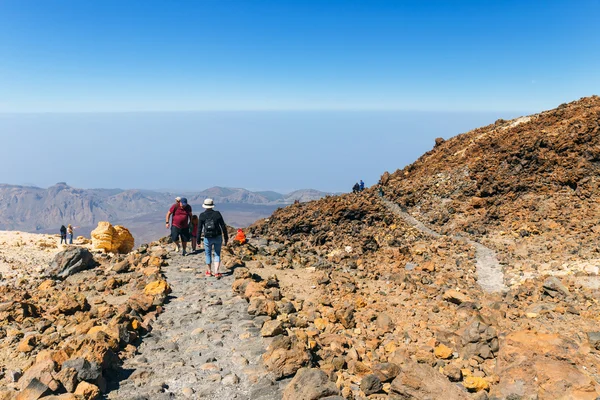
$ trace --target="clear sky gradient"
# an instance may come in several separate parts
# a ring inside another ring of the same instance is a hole
[[[113,0],[91,1],[67,0],[1,0],[0,5],[0,114],[0,134],[5,140],[0,150],[0,182],[46,185],[60,180],[81,186],[200,188],[217,184],[265,189],[293,189],[307,186],[340,191],[358,179],[375,180],[383,170],[401,167],[431,147],[434,136],[448,137],[494,120],[552,108],[562,103],[600,92],[600,31],[597,26],[600,9],[599,0],[555,1],[380,1],[202,0],[192,1]],[[210,172],[202,177],[197,167],[187,166],[188,178],[173,177],[173,152],[202,165],[202,151],[192,155],[191,148],[207,142],[221,144],[221,161],[212,162]],[[151,180],[142,173],[125,175],[100,164],[110,158],[134,171],[158,167]],[[78,164],[49,170],[49,160],[77,159]],[[235,166],[238,161],[266,165],[260,168],[247,167],[241,174]],[[29,166],[27,174],[10,168],[25,157]],[[22,146],[22,140],[45,147],[37,150]],[[396,158],[382,159],[381,152],[388,154],[396,146]],[[321,161],[315,162],[307,149],[314,149]],[[312,167],[290,165],[303,160]]]

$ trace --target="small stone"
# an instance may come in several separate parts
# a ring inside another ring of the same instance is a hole
[[[286,388],[283,394],[282,400],[316,399],[326,398],[328,396],[340,395],[340,393],[335,384],[330,381],[326,373],[319,369],[313,368],[300,368]]]
[[[385,333],[394,331],[395,325],[392,319],[389,315],[385,313],[380,313],[382,314],[379,314],[376,320],[376,324],[379,329]]]
[[[452,349],[448,347],[443,344],[440,344],[434,348],[434,354],[437,358],[444,359],[448,359],[452,357],[453,353]]]
[[[322,318],[318,318],[314,320],[315,327],[320,330],[323,330],[329,325],[329,321],[326,319]]]
[[[235,364],[239,366],[244,366],[249,364],[248,360],[244,357],[240,355],[237,355],[233,356],[231,361]]]
[[[186,387],[182,389],[182,394],[187,398],[189,398],[193,396],[195,392],[194,391],[192,388]]]
[[[219,371],[220,369],[216,364],[212,363],[206,363],[201,366],[200,367],[201,370],[206,371]]]
[[[232,374],[225,376],[222,380],[222,384],[228,386],[237,385],[239,382],[239,378],[238,376],[234,374]]]
[[[463,386],[469,390],[469,391],[473,391],[478,392],[482,390],[486,390],[489,389],[489,384],[484,378],[480,377],[472,376],[467,376],[463,382]]]
[[[83,358],[74,358],[76,359],[71,359],[64,362],[62,368],[73,368],[77,372],[77,376],[80,381],[93,381],[99,378],[102,372],[101,367],[97,363],[93,362],[91,363],[87,360]]]
[[[562,294],[562,295],[566,296],[570,295],[570,291],[568,289],[558,278],[554,277],[549,277],[544,281],[543,286],[545,290],[546,294],[547,294],[553,297],[558,293]]]
[[[10,382],[15,383],[20,379],[22,375],[22,371],[20,370],[11,370],[6,373],[6,375],[7,377]]]
[[[459,305],[466,302],[471,302],[472,300],[466,295],[459,292],[455,290],[452,289],[447,291],[443,294],[443,300]]]
[[[261,330],[261,336],[266,337],[271,337],[279,335],[283,333],[284,331],[282,322],[278,320],[270,320],[266,322],[265,322]]]
[[[75,395],[82,396],[84,400],[94,400],[100,398],[100,390],[96,385],[83,381],[78,384],[78,385],[75,391]]]
[[[31,335],[26,337],[21,341],[17,347],[17,351],[25,353],[28,353],[32,351],[35,347],[37,341],[35,335]]]
[[[381,380],[374,374],[369,374],[362,379],[360,383],[360,389],[368,396],[374,393],[381,391],[383,387]]]
[[[372,366],[373,374],[377,376],[381,382],[388,382],[394,379],[401,371],[399,366],[393,363],[377,363]]]
[[[443,368],[443,372],[446,377],[448,377],[449,380],[453,382],[457,382],[461,380],[462,378],[462,374],[461,370],[457,365],[453,364],[448,364]]]

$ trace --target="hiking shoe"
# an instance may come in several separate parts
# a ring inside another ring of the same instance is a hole
[[[212,276],[212,273],[208,271],[206,271],[205,275],[208,277]]]
[[[222,278],[223,275],[221,273],[217,273],[216,275],[215,273],[215,277],[218,279]]]
[[[182,253],[182,257],[183,255],[184,257],[187,255],[186,251],[183,251]]]

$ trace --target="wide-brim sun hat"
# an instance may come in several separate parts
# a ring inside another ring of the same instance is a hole
[[[177,202],[179,202],[181,199],[181,197],[176,197],[175,200]]]
[[[204,200],[202,207],[206,209],[210,209],[214,208],[214,203],[213,199],[208,198]]]

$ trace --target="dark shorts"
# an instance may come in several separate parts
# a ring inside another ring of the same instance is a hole
[[[180,236],[182,242],[189,242],[190,240],[190,233],[189,228],[179,228],[175,226],[171,226],[171,238],[173,242],[174,242],[178,241]]]

